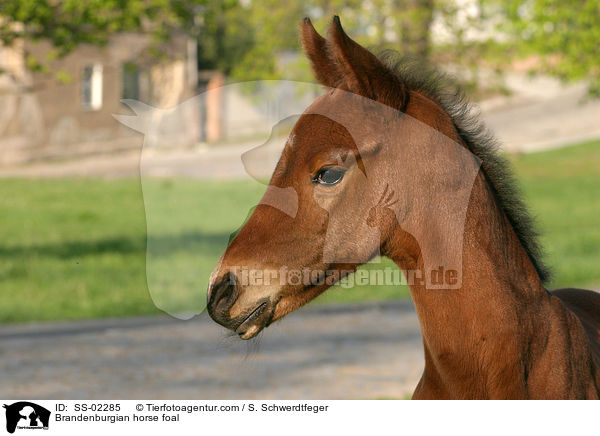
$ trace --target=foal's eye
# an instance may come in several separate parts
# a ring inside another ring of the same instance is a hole
[[[328,186],[335,185],[341,181],[345,173],[345,169],[337,167],[323,167],[318,171],[316,175],[313,179],[313,182]]]

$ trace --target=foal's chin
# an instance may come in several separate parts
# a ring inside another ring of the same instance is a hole
[[[329,280],[298,284],[273,287],[269,286],[250,286],[241,284],[238,276],[229,269],[219,274],[215,273],[209,287],[207,298],[207,311],[211,318],[216,322],[234,332],[243,340],[251,339],[260,333],[263,329],[314,299],[334,284],[331,280],[331,276],[337,281],[340,275],[346,275],[357,267],[350,264],[347,268],[341,268],[337,274],[330,274]],[[338,271],[338,269],[328,269],[328,271]]]
[[[271,324],[303,306],[330,287],[330,285],[322,285],[315,285],[304,288],[298,289],[291,293],[275,296],[270,300],[262,303],[252,310],[248,316],[243,319],[241,323],[235,330],[239,337],[245,341],[254,337]]]

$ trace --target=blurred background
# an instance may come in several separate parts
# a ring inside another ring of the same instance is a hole
[[[126,327],[135,317],[161,314],[147,287],[151,282],[164,289],[173,311],[201,313],[206,285],[193,272],[210,273],[231,233],[240,226],[262,194],[264,173],[249,171],[240,158],[248,150],[260,150],[259,160],[271,169],[290,123],[284,118],[300,112],[320,91],[299,48],[298,29],[302,17],[309,16],[323,35],[334,13],[339,15],[348,34],[375,52],[391,48],[406,56],[433,64],[452,75],[498,138],[513,163],[526,199],[538,221],[547,258],[555,273],[550,287],[573,286],[600,289],[600,100],[600,3],[592,0],[219,0],[2,0],[0,10],[0,323],[6,324],[0,336],[19,340],[1,369],[23,387],[39,368],[22,369],[31,357],[23,347],[61,320],[123,318]],[[364,308],[383,324],[382,308],[406,308],[407,288],[388,286],[336,286],[312,303],[314,317],[351,316]],[[34,382],[44,395],[149,395],[148,391],[99,390],[97,385],[68,389]],[[403,397],[407,388],[395,386],[393,390],[334,390],[336,397]],[[417,321],[410,317],[408,341],[415,358],[406,386],[419,376],[420,359]],[[382,387],[403,370],[388,371],[390,362],[383,358],[379,370],[345,369],[348,378],[379,373]],[[165,347],[180,331],[159,337],[142,331],[132,335],[128,347],[145,334],[154,347]],[[147,271],[146,258],[149,246],[159,247],[162,259]],[[327,324],[297,318],[298,330],[314,324],[314,338],[324,338],[317,326]],[[238,385],[228,385],[230,397],[248,380],[240,377]],[[163,391],[155,392],[178,396],[197,393],[179,390]],[[330,378],[335,364],[330,362],[320,369]],[[203,378],[192,372],[180,385]],[[66,354],[47,356],[48,360],[59,363]],[[37,323],[28,337],[23,323]],[[284,344],[286,335],[280,332],[273,344]],[[305,396],[327,395],[319,390],[305,392]],[[334,346],[327,342],[321,350],[328,355]],[[300,384],[307,382],[306,375],[297,375]],[[353,321],[371,325],[368,318]],[[213,387],[212,397],[224,391]],[[90,349],[90,363],[98,349]]]

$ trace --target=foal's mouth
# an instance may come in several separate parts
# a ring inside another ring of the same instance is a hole
[[[269,302],[263,302],[246,317],[235,330],[241,339],[246,340],[250,339],[257,335],[260,331],[269,325],[273,314],[275,305],[269,306]]]
[[[247,340],[254,337],[275,321],[280,319],[289,313],[297,309],[311,300],[331,285],[322,281],[318,281],[310,284],[309,286],[303,289],[301,293],[303,297],[301,298],[293,294],[284,295],[280,294],[267,300],[263,300],[260,304],[246,315],[239,323],[236,327],[232,328],[242,340]]]

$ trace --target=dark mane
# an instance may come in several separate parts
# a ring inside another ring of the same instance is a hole
[[[378,57],[402,79],[409,89],[419,91],[440,105],[451,118],[459,135],[469,150],[482,161],[482,169],[500,206],[506,215],[516,234],[543,282],[548,282],[552,273],[542,260],[542,253],[533,219],[524,203],[509,161],[499,151],[499,143],[479,119],[478,113],[473,114],[472,107],[461,90],[449,76],[430,66],[413,60],[401,57],[396,52],[388,50],[381,53]]]

